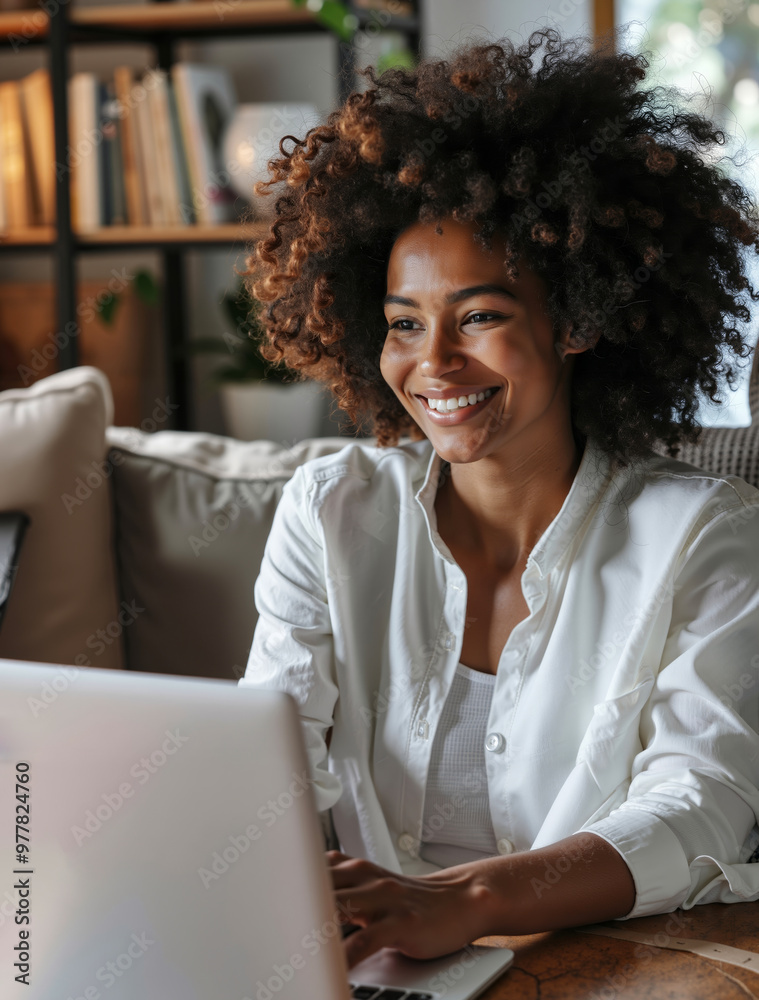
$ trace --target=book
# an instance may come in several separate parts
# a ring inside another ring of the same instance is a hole
[[[4,234],[8,227],[6,214],[5,197],[5,190],[2,172],[2,107],[0,107],[0,234]]]
[[[118,113],[120,129],[120,144],[126,204],[126,218],[129,225],[144,225],[148,221],[145,189],[140,174],[140,159],[139,138],[134,110],[136,99],[132,69],[123,65],[114,69],[114,87],[117,101],[119,106]]]
[[[102,133],[100,127],[100,102],[99,81],[93,72],[80,72],[73,75],[69,81],[70,164],[72,171],[72,221],[75,230],[85,233],[94,231],[102,227],[105,192],[103,187],[102,152]]]
[[[230,74],[223,68],[177,62],[172,68],[172,80],[174,84],[184,145],[186,151],[193,194],[193,203],[198,220],[207,223],[231,221],[234,217],[233,206],[235,196],[229,184],[229,173],[224,164],[222,149],[224,133],[235,112],[237,101]]]
[[[104,155],[103,170],[106,207],[104,225],[125,225],[127,221],[119,115],[120,107],[115,95],[113,84],[101,84],[101,125]]]
[[[154,226],[167,224],[167,220],[158,172],[158,162],[151,110],[147,96],[135,103],[134,112],[139,138],[140,159],[139,164],[140,177],[146,193],[147,209],[147,223]],[[147,95],[146,87],[141,89]]]
[[[188,224],[194,223],[196,219],[193,201],[193,195],[188,166],[187,157],[182,134],[176,97],[173,82],[169,79],[167,89],[172,140],[172,147],[175,154],[174,160],[179,198],[179,210],[181,221]]]
[[[34,220],[31,193],[31,175],[27,145],[24,134],[20,84],[16,81],[8,81],[0,84],[0,122],[2,126],[0,133],[0,167],[4,189],[4,198],[7,228],[11,230],[25,228],[32,225]]]
[[[20,80],[23,117],[25,129],[29,137],[29,146],[31,154],[31,179],[33,186],[32,199],[36,209],[35,221],[43,225],[54,225],[56,220],[55,162],[53,104],[49,70],[39,69]]]
[[[168,85],[166,71],[156,69],[153,74],[153,85],[148,94],[148,105],[150,110],[155,146],[157,166],[157,176],[161,191],[166,221],[171,225],[182,223],[179,207],[179,195],[175,168],[168,97]]]
[[[104,106],[107,96],[105,84],[99,83],[97,91],[98,111],[97,117],[99,134],[100,146],[98,161],[100,188],[100,219],[101,225],[110,225],[113,209],[112,203],[111,168],[112,150],[112,122],[103,118]]]

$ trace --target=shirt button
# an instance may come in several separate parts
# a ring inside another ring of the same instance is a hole
[[[429,732],[429,725],[427,719],[421,719],[417,726],[416,732],[417,736],[423,739],[427,739]]]
[[[442,643],[443,647],[447,650],[453,650],[455,643],[455,636],[453,632],[448,632],[443,636]]]
[[[404,833],[399,836],[397,843],[400,850],[413,855],[416,851],[417,845],[417,840],[411,835],[407,833]]]
[[[499,855],[510,855],[514,850],[514,845],[509,839],[504,838],[497,841],[497,848]]]
[[[496,753],[502,753],[505,747],[505,739],[502,734],[493,732],[487,735],[485,742],[485,747],[489,752]]]

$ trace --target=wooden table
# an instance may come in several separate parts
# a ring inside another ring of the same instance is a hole
[[[578,928],[526,936],[485,938],[476,943],[510,947],[516,955],[512,968],[482,996],[482,1000],[639,1000],[742,1000],[748,997],[759,1000],[759,974],[735,965],[686,952],[591,934]],[[715,942],[752,952],[759,953],[759,902],[698,905],[689,910],[625,921],[612,921],[600,926],[649,935],[663,945],[669,940],[689,938]]]

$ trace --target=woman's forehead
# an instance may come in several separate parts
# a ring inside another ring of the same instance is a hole
[[[508,286],[514,284],[513,263],[509,258],[507,267],[507,245],[504,237],[496,232],[484,247],[482,241],[476,238],[482,227],[478,224],[450,219],[429,223],[415,223],[402,232],[394,243],[388,259],[387,276],[388,291],[393,286],[431,286],[438,290],[444,287],[453,290],[469,285],[483,285],[487,283]],[[522,260],[518,269],[520,275],[528,269]]]

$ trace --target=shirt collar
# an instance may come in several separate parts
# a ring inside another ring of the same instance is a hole
[[[581,461],[571,487],[557,515],[539,539],[527,560],[527,566],[534,564],[541,579],[549,574],[590,513],[595,510],[606,488],[610,475],[610,458],[592,439],[587,438]],[[449,561],[454,562],[452,555],[437,531],[437,524],[434,506],[437,491],[449,467],[433,449],[428,462],[424,480],[414,498],[424,513],[430,541]]]

